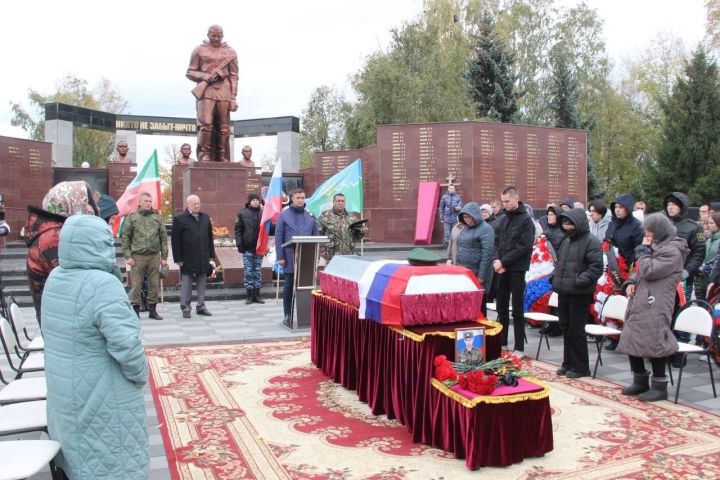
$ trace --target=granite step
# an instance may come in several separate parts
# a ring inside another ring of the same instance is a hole
[[[206,300],[211,301],[236,300],[244,300],[246,297],[246,289],[242,287],[227,287],[222,284],[209,284],[206,293]],[[6,296],[12,296],[21,307],[32,307],[33,303],[26,284],[24,287],[6,286],[4,289]],[[164,291],[164,302],[180,302],[180,292],[178,288],[166,288]],[[266,285],[261,291],[263,298],[267,299],[271,297],[275,298],[275,286]],[[280,291],[280,298],[282,298],[282,285]]]

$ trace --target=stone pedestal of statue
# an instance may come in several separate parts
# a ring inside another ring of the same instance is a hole
[[[173,167],[173,205],[175,211],[177,207],[175,191],[181,192],[180,200],[181,206],[178,211],[184,210],[187,197],[194,194],[200,198],[201,210],[210,216],[215,233],[216,251],[224,271],[224,283],[235,284],[242,282],[242,258],[236,249],[223,249],[222,255],[217,244],[230,245],[234,237],[234,226],[238,212],[245,207],[248,193],[259,193],[260,177],[254,169],[246,168],[234,163],[208,162],[195,162],[188,165],[177,165]],[[269,273],[263,272],[263,278],[266,279]]]
[[[172,170],[173,184],[173,209],[175,213],[183,211],[188,196],[194,194],[200,197],[201,209],[211,216],[214,227],[225,227],[232,231],[237,213],[240,209],[244,208],[249,193],[255,193],[260,194],[261,176],[253,169],[242,167],[236,163],[214,162],[194,162],[187,165],[175,165]]]
[[[196,163],[194,161],[187,164],[177,164],[173,165],[171,170],[172,182],[172,216],[176,215],[184,210],[186,197],[184,197],[183,184],[183,174],[185,170]]]
[[[116,200],[120,198],[137,174],[137,163],[108,163],[108,194]]]

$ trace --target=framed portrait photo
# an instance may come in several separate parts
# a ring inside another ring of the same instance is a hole
[[[484,329],[481,327],[473,327],[469,328],[461,328],[455,329],[455,362],[473,367],[478,366],[485,363],[485,340]]]

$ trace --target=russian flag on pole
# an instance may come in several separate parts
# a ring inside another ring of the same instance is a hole
[[[256,249],[256,255],[265,255],[268,251],[268,241],[271,225],[276,222],[279,215],[282,209],[282,192],[283,190],[281,164],[279,160],[276,165],[272,176],[270,182],[261,219],[260,228]]]
[[[125,192],[116,202],[119,211],[113,223],[113,235],[118,236],[121,234],[125,216],[137,210],[139,197],[143,193],[147,192],[153,197],[153,209],[160,211],[161,189],[157,154],[156,149],[145,163],[134,179],[126,188]]]

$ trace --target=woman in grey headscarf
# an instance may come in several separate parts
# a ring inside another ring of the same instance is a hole
[[[642,243],[635,250],[638,266],[637,272],[632,275],[624,285],[629,301],[624,325],[618,346],[617,351],[628,355],[633,376],[633,384],[621,390],[624,395],[638,395],[642,401],[657,401],[667,399],[667,379],[665,369],[667,357],[677,352],[678,345],[671,329],[675,300],[675,291],[681,279],[684,263],[689,251],[685,240],[677,236],[676,228],[664,214],[656,213],[646,217],[643,223],[645,233]],[[644,361],[647,357],[652,366],[652,387]]]

